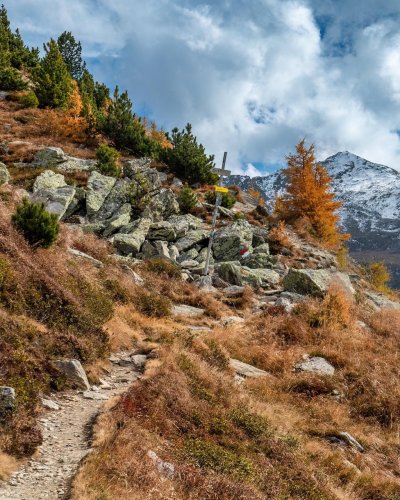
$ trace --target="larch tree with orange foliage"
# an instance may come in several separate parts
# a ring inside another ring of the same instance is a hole
[[[309,224],[312,233],[328,246],[335,247],[349,236],[340,233],[338,228],[339,216],[337,212],[341,206],[340,202],[336,200],[331,188],[331,178],[325,168],[320,164],[316,162],[313,143],[307,149],[304,138],[296,145],[296,153],[287,156],[288,167],[283,172],[287,181],[286,194],[276,199],[275,213],[290,224],[303,219]]]

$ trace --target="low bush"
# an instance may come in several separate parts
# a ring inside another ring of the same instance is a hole
[[[135,299],[135,304],[138,310],[143,314],[151,317],[155,317],[160,318],[169,316],[171,313],[171,304],[169,300],[165,297],[157,293],[147,291],[143,291],[143,293],[139,294]]]
[[[185,186],[179,193],[177,199],[180,209],[183,214],[187,214],[191,212],[192,209],[196,206],[198,202],[198,198],[196,194],[189,186]]]
[[[31,89],[30,91],[21,95],[18,100],[22,108],[37,108],[39,105],[39,101],[35,93]]]
[[[152,259],[146,262],[145,266],[148,271],[167,276],[171,278],[181,278],[181,270],[179,266],[175,263],[167,259],[156,258],[158,259]]]
[[[12,217],[12,221],[17,230],[22,233],[31,246],[38,247],[49,248],[57,239],[59,232],[59,224],[57,215],[49,213],[45,208],[44,204],[40,203],[32,203],[27,199],[25,198],[22,204],[18,206]]]
[[[221,206],[228,209],[232,208],[236,202],[236,199],[234,195],[229,192],[223,192],[225,193],[220,193],[222,194],[221,201]],[[208,191],[205,196],[207,203],[211,204],[215,204],[217,196],[217,193],[214,191]]]
[[[118,160],[120,155],[117,150],[105,144],[99,146],[96,152],[97,163],[96,167],[100,173],[104,175],[118,177],[120,174],[120,169],[118,165]]]

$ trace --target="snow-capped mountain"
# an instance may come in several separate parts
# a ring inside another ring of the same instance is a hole
[[[332,185],[337,197],[344,204],[341,210],[342,224],[346,232],[350,233],[352,237],[349,243],[350,249],[355,257],[370,259],[374,255],[387,261],[394,275],[399,275],[399,280],[394,276],[396,284],[400,285],[400,222],[400,173],[389,167],[373,163],[347,151],[338,153],[321,162],[327,169],[333,181]],[[240,185],[244,189],[251,187],[261,192],[268,204],[272,203],[276,195],[283,192],[285,188],[284,175],[279,171],[270,175],[252,178],[240,175],[230,176],[227,183]],[[398,263],[393,267],[393,256]]]

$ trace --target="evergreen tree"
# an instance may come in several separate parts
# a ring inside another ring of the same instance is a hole
[[[120,168],[118,162],[120,155],[118,151],[111,147],[105,144],[99,146],[96,152],[97,163],[96,167],[101,174],[109,176],[119,177],[120,173]]]
[[[189,186],[185,186],[179,193],[177,199],[180,209],[183,214],[188,214],[196,206],[198,202],[198,198],[196,194]]]
[[[335,200],[335,195],[331,190],[331,180],[325,168],[315,161],[314,144],[307,148],[303,139],[296,145],[296,153],[287,156],[288,167],[283,171],[287,181],[287,194],[277,200],[275,211],[285,220],[292,223],[300,219],[304,219],[310,224],[312,232],[326,244],[336,246],[341,240],[346,239],[346,235],[340,235],[338,231],[338,224],[339,218],[337,211],[342,204]]]
[[[81,79],[84,71],[86,67],[86,63],[82,60],[82,47],[80,42],[75,39],[71,32],[64,31],[59,37],[57,41],[58,46],[64,61],[72,78],[77,81]]]
[[[99,117],[98,124],[99,131],[108,136],[118,150],[126,150],[134,154],[140,155],[149,154],[149,142],[146,136],[144,127],[132,112],[132,104],[126,91],[120,94],[117,86],[113,97],[106,112]]]
[[[172,129],[171,137],[168,134],[168,139],[171,143],[173,147],[170,149],[165,149],[162,156],[164,160],[170,168],[177,176],[186,180],[191,183],[201,182],[202,183],[215,183],[219,177],[212,173],[212,168],[215,166],[214,161],[214,156],[207,156],[203,145],[197,143],[197,139],[192,132],[192,126],[188,123],[185,129],[181,131],[177,128]]]
[[[65,109],[69,106],[70,96],[73,89],[71,78],[67,67],[63,59],[57,44],[52,38],[49,43],[44,45],[45,55],[34,75],[36,87],[36,93],[41,107],[61,108]]]

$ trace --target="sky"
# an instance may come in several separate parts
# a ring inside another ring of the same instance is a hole
[[[28,45],[40,46],[51,37],[56,37],[64,30],[71,31],[83,44],[85,58],[96,79],[128,91],[137,114],[145,114],[167,130],[191,122],[195,134],[220,164],[224,150],[228,152],[228,167],[235,173],[257,175],[269,172],[285,164],[285,157],[302,137],[315,144],[318,160],[346,150],[372,161],[400,169],[400,1],[395,0],[208,0],[75,0],[4,0],[13,28],[18,27]]]

